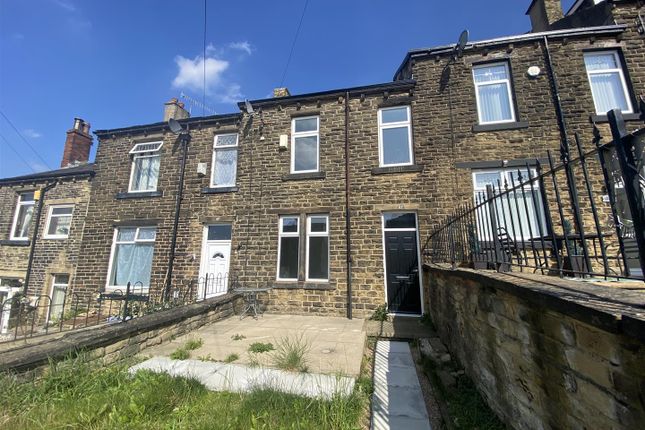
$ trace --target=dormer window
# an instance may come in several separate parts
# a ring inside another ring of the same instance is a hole
[[[132,159],[132,167],[129,188],[129,192],[153,192],[157,190],[157,186],[159,173],[160,156],[160,152],[163,142],[147,142],[145,143],[139,143],[134,146],[130,152]]]

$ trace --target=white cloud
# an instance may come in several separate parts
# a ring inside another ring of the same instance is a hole
[[[53,3],[69,12],[74,12],[77,10],[75,5],[69,0],[53,0]]]
[[[250,56],[253,50],[249,42],[245,41],[241,41],[239,42],[232,42],[228,45],[230,49],[239,50],[245,52]]]
[[[42,137],[42,134],[39,132],[35,130],[30,128],[31,129],[27,129],[23,130],[23,134],[27,137],[29,138],[36,139]]]
[[[32,170],[39,172],[51,170],[51,168],[40,162],[32,160],[28,160],[28,163]]]
[[[200,93],[204,90],[204,68],[205,66],[206,84],[205,93],[210,98],[222,103],[234,103],[243,99],[240,85],[228,79],[226,72],[230,70],[231,62],[223,57],[225,52],[211,44],[206,47],[206,58],[200,55],[192,59],[177,54],[174,60],[178,68],[178,72],[172,82],[172,88],[188,90]],[[249,44],[248,49],[251,49]]]

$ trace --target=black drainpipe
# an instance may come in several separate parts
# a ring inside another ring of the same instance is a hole
[[[345,215],[346,221],[346,243],[347,265],[347,318],[352,320],[352,266],[351,243],[351,223],[350,200],[350,190],[349,155],[349,93],[347,90],[345,97],[345,144],[344,148],[345,156],[345,195],[346,211]]]
[[[164,296],[167,301],[170,297],[170,291],[172,284],[172,278],[175,254],[175,251],[180,213],[181,203],[183,198],[184,178],[188,147],[191,137],[187,130],[186,132],[181,133],[179,136],[182,153],[179,182],[176,197],[174,219],[171,240],[170,251]]]
[[[38,202],[38,206],[37,211],[34,222],[34,230],[32,236],[30,247],[26,272],[23,289],[24,294],[27,295],[28,293],[28,288],[33,262],[35,251],[36,244],[39,231],[40,220],[45,197],[45,193],[51,189],[56,186],[56,182],[47,185],[40,190],[40,194]]]
[[[561,138],[562,143],[565,144],[568,140],[564,115],[562,109],[560,94],[559,93],[557,80],[553,68],[552,61],[547,36],[543,37],[545,52],[545,57],[553,94],[554,101]]]

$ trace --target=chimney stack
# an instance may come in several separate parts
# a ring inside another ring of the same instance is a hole
[[[93,142],[93,138],[90,134],[90,124],[79,118],[75,118],[73,128],[67,131],[67,134],[61,166],[63,168],[85,163],[89,160],[90,149]]]
[[[547,31],[554,22],[563,18],[564,16],[561,3],[561,0],[533,0],[530,5],[526,13],[526,14],[530,16],[532,28],[531,32],[536,32]]]
[[[288,89],[289,88],[283,87],[279,88],[274,88],[273,92],[273,96],[274,98],[283,97],[287,97],[291,95]]]
[[[190,117],[190,113],[184,108],[184,102],[179,102],[177,98],[173,98],[165,103],[163,121],[166,122],[171,118],[177,120],[185,119]]]

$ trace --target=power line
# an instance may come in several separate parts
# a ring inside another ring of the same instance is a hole
[[[207,21],[207,0],[204,0],[204,20],[203,43],[203,85],[202,108],[202,116],[205,116],[205,112],[206,84],[206,43]]]
[[[297,39],[299,35],[301,27],[305,14],[309,0],[306,0],[300,19],[291,47],[287,62],[284,69],[280,83],[279,87],[283,86],[287,71],[294,51]]]
[[[7,145],[18,157],[23,163],[35,173],[37,173],[36,169],[33,168],[22,156],[11,144],[5,137],[4,135],[0,134],[0,138],[2,138]]]
[[[51,170],[52,169],[50,165],[45,161],[35,149],[20,132],[4,113],[0,109],[0,114],[7,122],[13,129],[22,139],[27,145],[34,153],[43,163],[46,166]]]

